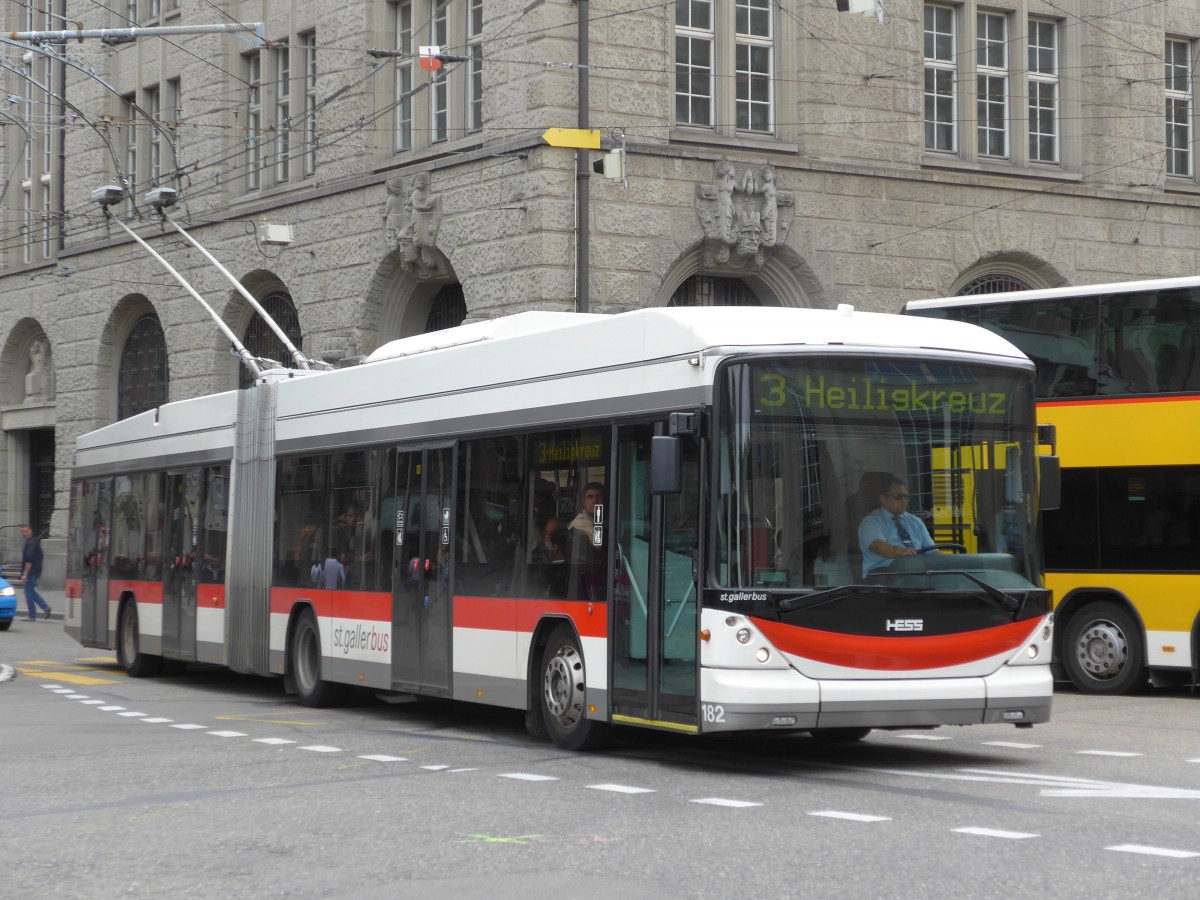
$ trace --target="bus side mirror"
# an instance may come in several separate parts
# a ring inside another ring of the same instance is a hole
[[[1061,509],[1061,471],[1059,457],[1050,455],[1038,455],[1039,465],[1039,509],[1043,511]]]
[[[680,438],[676,436],[652,436],[651,441],[650,468],[650,488],[652,494],[678,494],[682,492],[682,459]]]

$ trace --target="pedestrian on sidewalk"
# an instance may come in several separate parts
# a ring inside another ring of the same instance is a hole
[[[51,612],[50,606],[36,591],[37,582],[42,572],[43,560],[43,551],[29,524],[23,524],[20,529],[24,542],[22,554],[22,561],[24,584],[24,590],[28,611],[27,621],[37,621],[36,611],[39,606],[44,612],[44,618],[49,619]]]

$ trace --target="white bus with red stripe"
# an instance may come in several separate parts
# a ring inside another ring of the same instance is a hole
[[[153,675],[165,660],[222,665],[247,674],[278,676],[308,705],[337,704],[351,686],[524,709],[529,728],[573,749],[597,745],[615,724],[697,733],[738,730],[804,730],[823,737],[857,738],[872,728],[1045,722],[1051,706],[1049,593],[1041,587],[1037,553],[1038,471],[1031,362],[1004,340],[975,327],[842,309],[836,311],[730,308],[644,310],[610,316],[531,312],[392,342],[353,367],[326,372],[272,370],[247,389],[169,404],[82,436],[75,451],[68,558],[68,631],[86,646],[114,649],[130,675]],[[864,561],[858,526],[896,484],[905,487],[911,512],[935,528],[952,507],[974,526],[971,538],[877,567]]]

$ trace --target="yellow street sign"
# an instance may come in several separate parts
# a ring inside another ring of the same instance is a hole
[[[552,127],[543,134],[543,138],[550,146],[583,149],[600,149],[600,134],[598,130]]]

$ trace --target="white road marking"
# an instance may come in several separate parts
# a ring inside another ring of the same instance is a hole
[[[75,692],[75,688],[63,687],[54,687],[53,690],[54,693],[63,694],[69,694]]]
[[[89,699],[81,701],[83,705],[100,705],[106,703],[107,701],[96,699]]]
[[[196,724],[175,724],[170,727],[182,730],[188,730],[205,729],[207,726]]]
[[[1077,755],[1090,755],[1110,757],[1120,757],[1124,758],[1131,757],[1138,757],[1145,754],[1134,752],[1109,751],[1101,750],[1084,750],[1082,751],[1077,751]]]
[[[1154,799],[1200,799],[1200,790],[1148,785],[1133,784],[1056,776],[1045,776],[1030,774],[1015,776],[983,770],[967,769],[963,772],[1004,776],[998,779],[983,778],[1008,783],[1022,783],[1042,786],[1041,796],[1052,797],[1128,798]]]
[[[121,711],[125,709],[124,707],[113,705],[105,706],[98,707],[102,711]]]
[[[1038,744],[1000,741],[982,742],[986,745],[1015,749],[1034,749],[1039,748],[1043,745]]]
[[[285,745],[298,743],[297,741],[288,739],[278,738],[272,738],[264,738],[254,739],[254,741],[270,745]]]
[[[477,767],[465,767],[461,768],[453,768],[448,770],[447,774],[460,773],[466,772],[477,771]]]
[[[557,777],[545,775],[522,773],[506,773],[499,776],[500,777],[533,782],[554,781],[560,780]]]
[[[248,736],[244,733],[235,731],[214,730],[206,732],[211,735],[226,738]]]
[[[168,718],[156,717],[147,717],[140,720],[146,723],[158,724],[165,723],[170,723],[174,721]]]
[[[1107,850],[1175,858],[1192,858],[1200,856],[1200,853],[1196,852],[1129,844],[1106,847]]]
[[[344,752],[341,748],[325,745],[309,745],[300,747],[297,749],[321,753],[337,753]]]
[[[142,712],[130,711],[126,711],[119,714],[122,717],[128,717],[135,718],[140,717],[144,717],[148,714]]]
[[[1039,837],[1040,835],[1036,834],[1001,830],[977,827],[966,827],[953,829],[953,832],[988,837],[993,837],[1011,839],[1025,839]]]
[[[89,699],[88,695],[84,695],[75,693],[71,693],[66,695],[66,699],[79,700],[85,700]]]
[[[823,811],[814,811],[807,814],[811,816],[832,818],[860,822],[868,822],[891,821],[890,817],[878,816],[847,812],[828,810]]]
[[[688,802],[734,808],[744,808],[761,806],[761,803],[720,798],[703,798],[699,799],[693,799]]]
[[[373,754],[371,755],[364,755],[357,757],[361,759],[382,762],[393,762],[408,761],[408,758],[378,754]]]
[[[652,789],[623,785],[608,783],[610,784],[601,784],[587,785],[588,789],[593,789],[628,794],[634,794],[651,793],[656,792]]]
[[[952,738],[948,736],[925,734],[897,734],[896,737],[916,740],[933,741],[941,741],[952,740]]]
[[[449,768],[449,765],[426,765],[421,767],[422,769],[432,771],[441,771]]]

